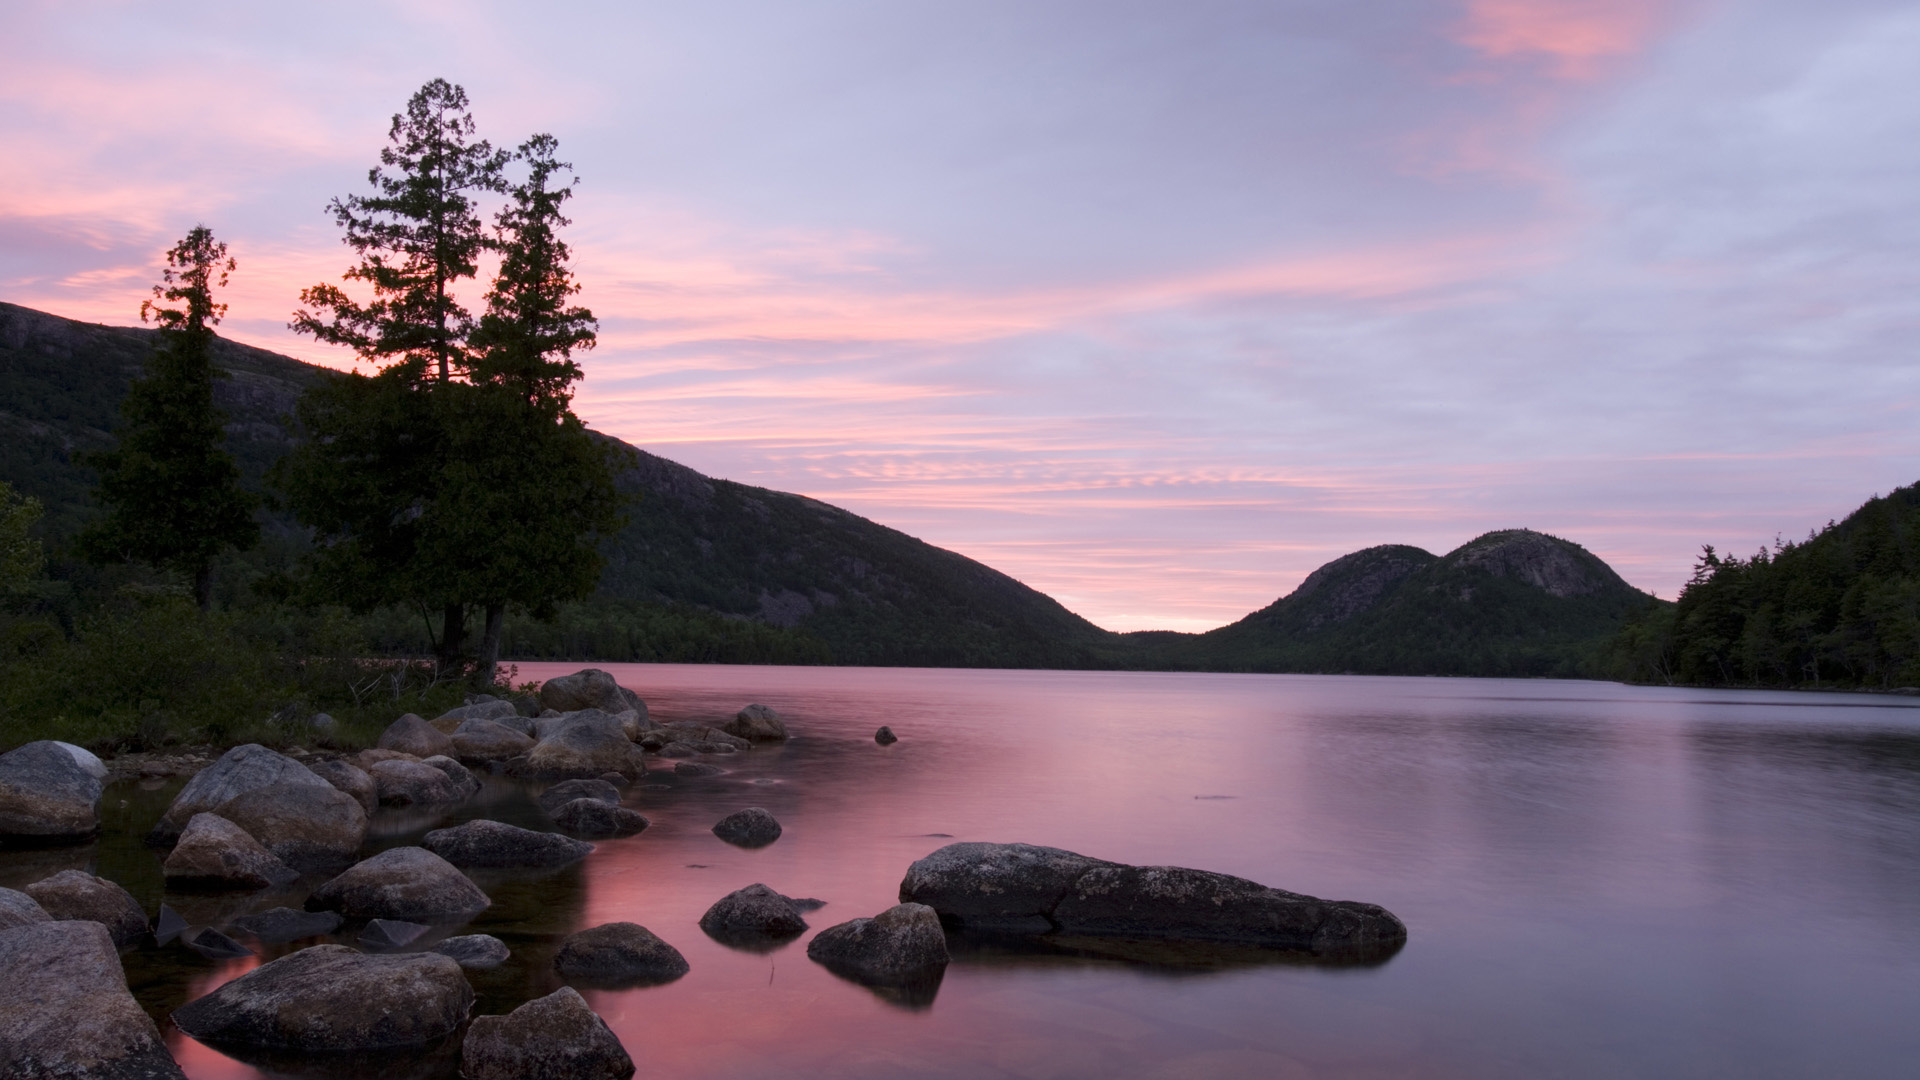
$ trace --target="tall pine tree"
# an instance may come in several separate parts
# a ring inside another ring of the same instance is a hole
[[[168,253],[162,281],[141,308],[142,320],[158,323],[160,339],[144,374],[133,382],[122,404],[117,447],[86,458],[99,475],[96,498],[108,512],[81,536],[83,550],[99,561],[135,561],[178,572],[190,580],[194,598],[202,611],[210,607],[213,561],[223,550],[250,548],[258,539],[254,497],[239,487],[239,470],[224,446],[224,414],[213,405],[213,379],[227,375],[212,363],[214,331],[228,307],[213,300],[214,287],[224,287],[236,264],[206,226],[197,226]]]

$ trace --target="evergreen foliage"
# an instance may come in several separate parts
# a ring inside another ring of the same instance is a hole
[[[203,611],[210,606],[212,564],[222,549],[247,549],[257,541],[256,500],[239,486],[239,469],[225,448],[224,415],[214,404],[213,379],[224,376],[212,359],[213,329],[227,309],[212,298],[215,286],[224,286],[236,263],[205,226],[196,227],[168,253],[163,282],[141,307],[142,321],[152,318],[159,327],[159,342],[142,377],[134,381],[121,404],[117,446],[85,459],[99,474],[97,499],[108,511],[83,537],[83,548],[99,561],[137,561],[178,571],[191,580],[194,599]]]
[[[31,534],[43,512],[38,499],[16,493],[10,484],[0,480],[0,599],[4,599],[20,591],[42,573],[45,560],[41,542]]]

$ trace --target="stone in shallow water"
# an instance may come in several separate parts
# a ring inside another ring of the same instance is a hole
[[[261,786],[251,789],[218,806],[214,812],[244,830],[281,861],[301,870],[338,866],[351,861],[366,837],[368,821],[366,812],[354,797],[315,776],[311,784]]]
[[[630,836],[645,830],[650,824],[647,818],[635,811],[595,799],[577,799],[556,810],[551,816],[557,825],[574,836],[600,839]]]
[[[207,812],[193,815],[163,864],[164,875],[169,887],[211,889],[261,889],[286,885],[299,875],[237,825],[214,813]]]
[[[100,778],[78,761],[64,743],[44,740],[23,745],[0,756],[0,836],[12,836],[45,843],[73,842],[90,838],[98,829],[98,804],[103,790]]]
[[[279,907],[266,911],[241,917],[233,921],[233,927],[264,942],[281,943],[330,934],[344,922],[343,917],[334,912],[308,912],[286,907]]]
[[[222,805],[255,788],[316,785],[331,788],[326,782],[298,761],[256,744],[246,744],[230,749],[211,765],[195,774],[180,791],[164,816],[148,838],[150,843],[169,847],[194,815],[203,812],[219,812]],[[248,829],[259,840],[260,834]]]
[[[579,860],[594,850],[593,845],[552,833],[537,832],[493,820],[477,819],[452,828],[428,831],[421,845],[457,866],[499,868],[560,866]]]
[[[508,959],[511,954],[507,946],[497,938],[484,934],[472,934],[447,938],[434,946],[430,951],[453,958],[463,969],[484,970],[497,967]]]
[[[214,959],[223,959],[254,955],[253,950],[211,927],[202,929],[185,940],[186,945],[200,955]]]
[[[358,939],[363,947],[373,950],[389,950],[403,947],[415,941],[430,930],[429,926],[412,922],[376,918],[370,921]]]
[[[808,944],[808,957],[847,977],[866,983],[899,984],[926,980],[944,970],[950,958],[938,916],[931,907],[906,902],[870,918],[855,919],[823,930]]]
[[[773,708],[760,704],[750,704],[738,712],[734,718],[721,728],[728,734],[753,741],[776,741],[788,739],[788,732],[780,715]]]
[[[690,969],[681,953],[643,927],[626,921],[597,926],[574,934],[565,939],[554,960],[555,968],[565,977],[591,985],[618,986],[656,985],[678,979]]]
[[[55,920],[89,920],[105,925],[115,945],[127,945],[138,941],[148,933],[148,921],[143,909],[128,891],[114,882],[77,870],[67,870],[27,886],[24,891]]]
[[[164,945],[181,935],[189,925],[183,917],[169,905],[162,903],[155,920],[153,932],[157,943]]]
[[[129,992],[118,952],[103,925],[90,921],[53,921],[20,926],[0,934],[0,971],[6,974],[0,1001],[0,1074],[15,1080],[182,1080],[185,1075],[171,1058],[155,1024]]]
[[[762,808],[752,807],[731,814],[713,826],[712,832],[721,839],[736,846],[753,848],[762,847],[772,843],[782,835],[782,827],[770,812]]]
[[[575,990],[564,987],[550,995],[530,1001],[504,1016],[492,1015],[475,1018],[462,1047],[461,1074],[468,1080],[624,1080],[634,1074],[635,1066],[617,1038]]]
[[[543,811],[550,815],[572,801],[583,798],[589,798],[617,806],[621,800],[620,792],[614,785],[603,779],[576,779],[561,782],[550,787],[541,793],[537,800]]]
[[[675,764],[673,771],[678,775],[699,777],[725,774],[726,770],[712,765],[688,761],[680,761]]]
[[[373,1050],[423,1045],[452,1033],[465,1019],[475,997],[457,962],[437,954],[367,955],[341,945],[317,945],[266,963],[173,1012],[172,1021],[185,1033],[204,1042],[311,1052]]]
[[[756,883],[729,894],[713,904],[698,922],[708,935],[723,944],[752,951],[769,951],[791,940],[809,926],[791,899],[762,884]]]
[[[453,921],[471,917],[490,906],[490,900],[470,879],[445,860],[421,847],[392,848],[365,860],[318,887],[305,902],[309,910],[335,910],[350,918],[381,918],[428,922]]]
[[[887,726],[883,725],[875,732],[874,741],[878,744],[883,746],[893,744],[899,741],[897,735]]]

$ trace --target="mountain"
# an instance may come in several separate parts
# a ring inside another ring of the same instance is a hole
[[[1628,613],[1649,602],[1594,556],[1572,543],[1525,530],[1490,533],[1441,558],[1407,545],[1374,547],[1332,561],[1275,604],[1206,634],[1107,632],[1004,573],[817,500],[710,477],[631,447],[634,463],[618,484],[634,497],[627,527],[605,545],[607,565],[595,599],[569,608],[554,627],[510,619],[503,645],[510,656],[608,660],[678,659],[890,665],[1568,676],[1583,673]],[[86,324],[0,302],[0,477],[47,504],[44,532],[58,545],[90,517],[91,475],[73,460],[74,452],[109,445],[119,402],[153,346],[154,331]],[[228,414],[228,443],[252,487],[293,441],[285,419],[302,390],[332,373],[268,351],[221,341],[216,359],[233,377],[216,383],[216,400]],[[222,570],[223,603],[247,603],[248,583],[291,565],[306,541],[296,522],[269,514],[263,547]],[[376,646],[398,652],[423,648],[416,616],[395,612],[368,622]]]

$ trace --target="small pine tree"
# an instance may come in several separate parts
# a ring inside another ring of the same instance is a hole
[[[210,607],[213,560],[225,549],[249,549],[258,539],[254,497],[239,487],[239,470],[224,446],[224,414],[213,403],[213,379],[228,376],[212,363],[214,331],[228,307],[213,300],[214,287],[224,287],[236,264],[206,226],[197,226],[168,253],[162,281],[141,308],[142,320],[158,324],[159,341],[143,375],[133,382],[122,404],[117,447],[87,456],[86,462],[100,474],[95,496],[107,514],[81,536],[82,550],[99,562],[140,562],[183,574],[191,580],[194,600],[203,611]]]

